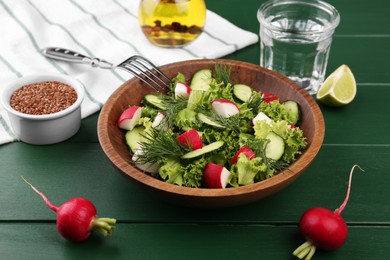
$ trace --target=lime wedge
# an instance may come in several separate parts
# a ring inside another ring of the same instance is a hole
[[[318,101],[324,104],[335,107],[347,105],[353,101],[356,95],[357,89],[356,82],[354,76],[352,72],[347,65],[342,65],[337,69],[330,75],[326,79],[322,85],[319,89],[316,96]]]

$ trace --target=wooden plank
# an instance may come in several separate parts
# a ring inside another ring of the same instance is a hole
[[[354,74],[357,82],[366,84],[370,83],[374,85],[376,83],[390,83],[390,75],[388,72],[388,57],[390,57],[390,49],[384,46],[390,46],[390,37],[361,37],[357,38],[339,37],[336,36],[332,44],[327,71],[327,75],[328,75],[341,65],[346,64],[350,67]]]
[[[81,124],[80,129],[77,134],[65,142],[79,142],[77,143],[84,142],[98,142],[97,128],[97,124],[99,113],[99,112],[96,113],[88,117],[83,119]]]
[[[389,108],[386,100],[390,93],[390,86],[378,85],[358,85],[358,91],[354,101],[347,106],[339,108],[332,108],[324,105],[320,105],[325,121],[326,130],[324,144],[350,144],[381,145],[390,144],[390,136],[388,133],[390,126],[390,121],[388,120]]]
[[[365,0],[356,0],[352,2],[349,0],[328,0],[329,3],[336,7],[340,14],[341,19],[339,27],[336,30],[336,35],[365,37],[371,35],[376,37],[390,34],[390,18],[389,13],[390,9],[384,0],[373,0],[368,2]],[[219,14],[236,25],[253,32],[258,32],[259,24],[257,18],[257,9],[267,0],[251,1],[245,1],[245,7],[242,7],[242,0],[231,0],[227,1],[223,4],[217,1],[206,0],[207,8]]]
[[[382,0],[374,0],[370,1],[360,0],[356,0],[352,2],[348,0],[328,0],[328,2],[335,6],[338,11],[339,11],[341,19],[339,27],[336,30],[336,35],[344,35],[364,37],[368,35],[380,36],[386,34],[390,34],[390,28],[386,25],[390,24],[390,18],[389,13],[390,9],[387,3]]]
[[[2,259],[22,260],[31,258],[44,260],[48,259],[130,259],[134,260],[155,259],[185,259],[189,260],[208,259],[295,259],[290,255],[294,249],[304,242],[296,226],[220,225],[188,225],[162,224],[118,224],[114,234],[109,238],[102,238],[94,233],[86,243],[74,244],[66,241],[58,234],[54,223],[0,223],[0,250]],[[349,230],[349,238],[343,247],[336,251],[328,252],[318,250],[315,255],[315,260],[326,259],[373,259],[385,259],[390,253],[388,246],[390,234],[390,227],[359,227],[351,226]]]

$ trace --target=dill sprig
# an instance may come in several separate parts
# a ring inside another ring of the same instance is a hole
[[[218,83],[221,82],[223,82],[226,87],[230,82],[231,68],[231,67],[225,64],[221,63],[216,63],[214,69],[214,73],[213,77],[215,78]]]
[[[238,113],[237,115],[231,116],[228,118],[224,118],[218,115],[217,114],[216,120],[218,123],[224,126],[228,129],[232,129],[234,131],[238,133],[240,132],[240,119]]]
[[[283,161],[277,161],[267,158],[266,163],[266,164],[268,168],[276,170],[278,172],[279,172],[286,169],[289,165],[289,164]]]
[[[230,129],[234,131],[239,133],[240,131],[240,118],[238,114],[225,118],[219,115],[212,110],[200,109],[200,111],[199,112],[207,116],[210,120],[215,122],[221,125],[227,129]]]
[[[167,131],[161,128],[153,128],[144,135],[145,140],[139,143],[143,153],[138,154],[137,162],[142,163],[156,163],[159,159],[163,158],[167,158],[178,159],[186,152],[179,143],[178,143],[171,130]]]
[[[164,125],[168,127],[168,128],[172,128],[173,124],[174,124],[174,120],[177,114],[182,110],[187,107],[187,100],[181,97],[178,97],[166,96],[165,95],[161,97],[162,101],[166,108],[165,112],[165,116],[162,122],[162,125]]]
[[[288,163],[279,160],[277,161],[266,157],[266,147],[270,140],[266,139],[258,138],[254,138],[252,139],[247,139],[246,141],[246,145],[247,145],[253,150],[257,157],[258,157],[262,158],[267,167],[267,168],[272,169],[277,171],[281,171],[288,167]]]
[[[253,109],[251,110],[256,112],[254,113],[256,113],[260,105],[263,100],[261,96],[260,92],[253,92],[253,93],[250,98],[248,102],[248,108]]]

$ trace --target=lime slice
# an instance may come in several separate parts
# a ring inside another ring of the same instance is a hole
[[[356,83],[354,76],[352,72],[347,65],[342,65],[331,74],[326,79],[322,85],[319,89],[316,96],[318,101],[327,105],[336,107],[346,105],[352,102],[356,95],[357,90]]]

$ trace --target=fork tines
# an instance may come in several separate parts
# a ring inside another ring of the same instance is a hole
[[[139,79],[153,89],[157,91],[162,90],[167,87],[172,83],[170,78],[167,76],[151,62],[145,58],[141,56],[136,55],[129,58],[116,67],[123,69]]]

